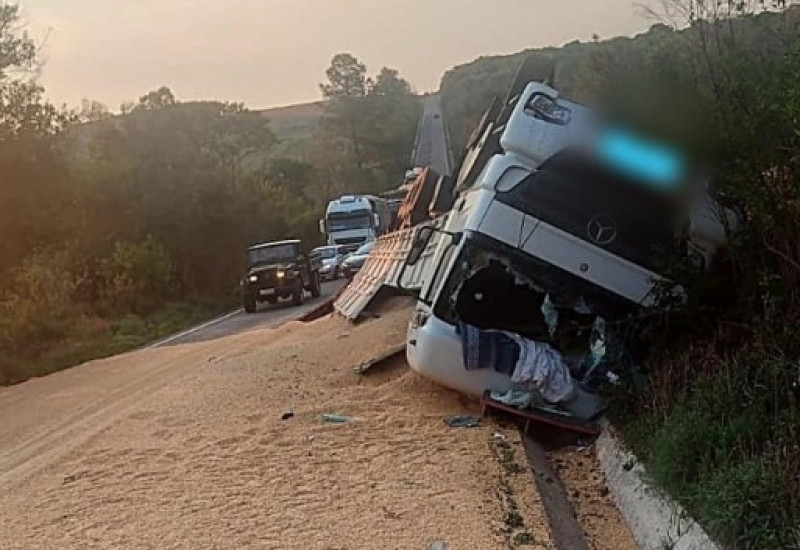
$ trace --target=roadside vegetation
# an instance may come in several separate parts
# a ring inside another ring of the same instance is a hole
[[[392,69],[383,69],[372,79],[353,55],[336,55],[327,76],[321,113],[289,136],[291,148],[283,147],[265,116],[236,103],[180,101],[166,85],[120,107],[121,114],[112,114],[106,106],[88,99],[76,110],[48,103],[44,89],[36,83],[37,46],[26,33],[16,5],[0,2],[0,263],[0,384],[14,383],[92,358],[122,351],[194,324],[235,304],[246,246],[260,241],[297,237],[313,243],[321,239],[316,226],[327,200],[342,191],[377,191],[394,187],[401,180],[414,137],[420,104],[407,83]]]
[[[663,3],[662,21],[634,39],[618,38],[525,52],[513,56],[482,59],[448,72],[442,81],[443,103],[454,143],[462,145],[494,93],[501,97],[523,55],[533,55],[541,66],[541,78],[548,78],[568,97],[603,106],[641,128],[677,142],[701,161],[721,194],[745,207],[748,226],[735,237],[729,259],[708,277],[685,272],[681,282],[690,286],[696,299],[686,312],[659,317],[636,328],[654,344],[647,364],[648,378],[612,398],[612,415],[631,446],[646,462],[656,481],[683,504],[727,548],[800,548],[800,245],[800,8],[780,4],[767,9],[762,2],[710,2],[682,0]]]

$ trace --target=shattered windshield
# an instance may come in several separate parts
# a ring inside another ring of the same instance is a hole
[[[436,316],[453,325],[464,323],[484,330],[493,329],[513,332],[535,341],[549,343],[566,352],[583,352],[595,317],[584,302],[585,296],[569,282],[542,275],[534,260],[484,237],[473,235],[464,245],[434,306]]]
[[[473,237],[464,246],[453,267],[435,306],[437,316],[452,324],[463,322],[483,328],[509,330],[546,339],[547,329],[540,311],[545,295],[544,291],[523,274],[525,269],[495,247],[484,246]]]
[[[248,257],[250,264],[269,263],[291,260],[296,259],[296,245],[292,244],[283,244],[251,249],[248,252]]]

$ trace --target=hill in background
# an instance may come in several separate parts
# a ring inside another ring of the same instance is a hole
[[[800,34],[800,6],[794,6],[781,13],[770,12],[724,20],[725,34],[715,34],[712,23],[698,19],[689,27],[678,30],[663,24],[655,24],[649,30],[634,37],[619,37],[589,42],[574,41],[559,48],[551,47],[524,50],[513,54],[482,57],[450,69],[443,75],[440,86],[444,114],[447,121],[454,153],[458,153],[493,97],[504,97],[519,66],[524,59],[533,57],[534,73],[532,79],[540,80],[549,79],[564,96],[585,103],[595,103],[624,110],[632,107],[625,102],[639,105],[646,99],[645,109],[666,99],[668,90],[689,84],[688,79],[697,78],[702,87],[714,87],[708,66],[724,58],[738,58],[739,62],[752,55],[769,59],[783,55]],[[705,43],[705,54],[699,52],[703,47]],[[661,84],[661,90],[651,84]],[[619,89],[621,82],[626,88]]]
[[[277,138],[282,141],[294,141],[310,137],[317,128],[324,111],[324,102],[318,100],[317,102],[305,103],[267,109],[254,111],[269,120],[270,128]]]

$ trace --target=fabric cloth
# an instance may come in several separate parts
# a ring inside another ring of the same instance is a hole
[[[518,344],[520,348],[520,354],[512,376],[512,382],[530,390],[538,391],[547,402],[555,403],[574,398],[574,384],[567,366],[561,354],[547,344],[529,340],[512,333],[508,333]]]
[[[459,323],[459,333],[461,337],[464,360],[466,370],[491,369],[505,374],[512,375],[519,358],[520,350],[519,344],[506,332],[495,330],[483,330],[465,323]]]
[[[527,339],[514,333],[495,330],[483,330],[465,323],[460,323],[458,329],[461,337],[465,368],[469,370],[491,369],[511,376],[513,382],[528,391],[536,391],[547,401],[554,403],[574,397],[574,386],[569,369],[561,354],[547,344]]]

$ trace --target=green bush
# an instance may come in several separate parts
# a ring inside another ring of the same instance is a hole
[[[625,415],[618,408],[615,417],[636,451],[642,454],[655,481],[683,503],[697,520],[729,548],[794,548],[798,544],[797,527],[800,523],[800,454],[800,408],[796,351],[800,338],[788,324],[786,331],[760,329],[761,341],[746,348],[729,350],[708,365],[699,365],[694,354],[703,344],[697,343],[694,349],[677,352],[673,360],[690,366],[680,374],[688,389],[680,395],[665,399],[660,393],[667,387],[660,378],[674,375],[674,371],[653,374],[642,392],[635,396],[627,396]],[[718,336],[705,342],[706,356],[717,355]]]
[[[141,242],[116,242],[110,255],[100,260],[96,274],[101,282],[100,303],[102,311],[117,314],[135,313],[140,314],[151,312],[164,302],[172,291],[173,266],[166,249],[151,237]]]
[[[9,282],[0,297],[0,349],[16,353],[33,355],[46,345],[67,338],[75,324],[83,315],[84,309],[73,300],[82,277],[76,274],[66,251],[44,251],[32,255],[10,274]]]
[[[763,458],[755,458],[736,464],[724,465],[714,471],[709,471],[694,488],[690,500],[697,514],[709,529],[730,546],[751,549],[774,549],[797,548],[800,541],[792,527],[796,524],[791,511],[785,507],[792,504],[776,464]]]

